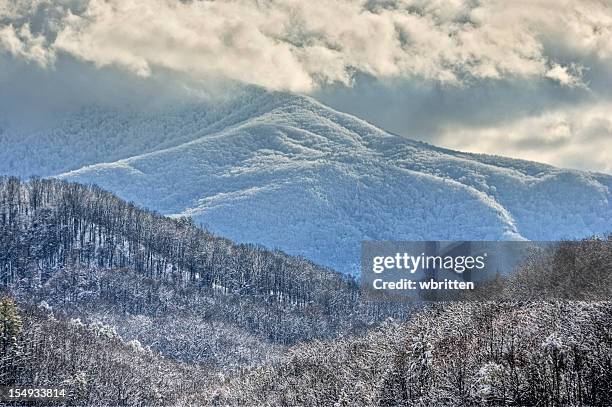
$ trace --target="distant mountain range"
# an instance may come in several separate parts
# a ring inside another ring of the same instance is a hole
[[[24,133],[6,128],[0,131],[0,174],[52,176],[84,183],[94,183],[127,199],[165,214],[190,216],[211,231],[241,242],[257,243],[298,255],[346,273],[357,273],[361,240],[489,240],[512,239],[545,240],[582,237],[612,232],[612,176],[557,168],[548,165],[494,156],[451,151],[391,134],[353,116],[336,111],[308,97],[253,89],[230,103],[191,104],[161,111],[133,112],[88,107],[42,131]]]

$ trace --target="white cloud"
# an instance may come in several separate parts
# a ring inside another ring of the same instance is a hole
[[[0,49],[3,49],[13,56],[21,58],[29,62],[34,62],[43,67],[47,67],[53,64],[55,59],[55,55],[46,45],[46,39],[41,35],[33,36],[28,25],[23,25],[17,31],[13,26],[9,25],[10,26],[0,27]]]
[[[545,77],[554,80],[562,85],[574,87],[577,86],[585,86],[582,82],[581,75],[582,74],[581,69],[573,66],[563,66],[558,64],[554,64],[545,74]]]
[[[612,115],[612,105],[608,101],[595,104],[548,112],[536,116],[523,118],[507,125],[479,128],[455,126],[449,127],[438,141],[446,147],[467,151],[501,155],[548,163],[562,167],[568,167],[612,173]]]
[[[347,90],[347,102],[336,107],[359,115],[398,133],[458,149],[519,157],[564,166],[611,172],[612,98],[610,91],[612,71],[612,7],[608,0],[535,0],[525,1],[481,0],[11,0],[0,0],[0,80],[6,93],[7,83],[23,82],[32,99],[39,99],[40,88],[53,95],[55,109],[59,93],[66,99],[82,101],[79,94],[90,95],[82,81],[106,98],[119,99],[121,92],[128,93],[126,82],[157,88],[170,76],[180,82],[215,84],[226,81],[253,84],[271,89],[310,92],[321,88],[339,92],[324,85],[336,82],[351,85],[358,73],[366,73],[380,84],[389,83],[391,98],[384,100],[366,86]],[[105,77],[114,75],[117,70],[95,70],[105,66],[117,67],[137,75],[114,82]],[[24,75],[23,63],[7,62],[7,57],[28,62],[32,77]],[[15,88],[8,103],[25,94],[22,89]],[[35,67],[58,67],[54,76]],[[413,88],[407,97],[401,83]],[[16,109],[21,110],[32,103],[22,102]],[[154,80],[140,80],[154,75]]]
[[[335,82],[350,84],[355,72],[363,72],[381,78],[411,77],[456,84],[482,79],[524,79],[547,78],[566,86],[580,86],[582,59],[589,58],[608,64],[612,54],[612,9],[605,0],[556,1],[552,0],[517,1],[423,0],[227,0],[205,1],[149,0],[32,0],[18,0],[13,8],[0,0],[0,23],[25,24],[44,10],[49,18],[45,27],[48,43],[35,36],[29,41],[15,29],[4,28],[3,48],[14,55],[48,64],[53,53],[66,53],[99,66],[118,65],[142,76],[150,75],[158,67],[184,73],[199,79],[224,78],[271,88],[307,92],[324,83]],[[20,38],[23,51],[15,50],[15,37]],[[556,61],[557,53],[572,61]],[[43,46],[46,59],[39,59]]]

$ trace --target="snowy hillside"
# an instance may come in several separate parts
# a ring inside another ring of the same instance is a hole
[[[96,183],[124,198],[166,214],[192,216],[212,232],[243,242],[253,242],[305,257],[344,272],[358,271],[360,241],[376,239],[416,240],[425,239],[526,239],[539,240],[580,237],[612,231],[612,176],[560,169],[526,161],[449,151],[390,134],[352,116],[335,111],[305,96],[254,91],[243,99],[220,107],[190,106],[163,113],[135,114],[87,109],[54,129],[24,136],[21,142],[9,133],[0,136],[9,147],[0,152],[0,173],[51,175],[80,182]]]

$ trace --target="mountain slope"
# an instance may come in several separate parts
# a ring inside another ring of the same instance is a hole
[[[476,240],[519,239],[539,240],[580,237],[612,231],[611,176],[559,169],[546,165],[505,158],[456,152],[417,142],[385,132],[355,117],[335,111],[309,98],[289,94],[254,91],[220,108],[203,105],[155,116],[143,114],[124,119],[121,131],[95,132],[100,111],[81,120],[80,146],[71,159],[54,161],[52,175],[67,170],[60,178],[100,185],[124,198],[171,215],[188,215],[214,232],[242,242],[254,242],[282,249],[345,272],[357,272],[360,241],[374,239],[472,239]],[[90,154],[86,143],[100,146],[108,154]],[[65,144],[50,131],[36,137]],[[194,119],[186,125],[181,118],[185,112]],[[17,163],[26,152],[11,154]],[[74,169],[87,162],[93,165]],[[116,146],[107,149],[104,143]]]
[[[193,225],[189,219],[172,219],[138,208],[95,186],[89,187],[57,180],[33,180],[24,183],[15,178],[0,177],[0,296],[5,289],[27,300],[37,298],[65,311],[73,310],[107,319],[112,314],[140,314],[152,317],[172,317],[169,323],[159,321],[154,325],[159,338],[174,336],[169,332],[175,325],[194,326],[217,324],[217,330],[241,330],[271,342],[285,344],[316,337],[329,336],[364,326],[379,317],[379,311],[392,308],[373,305],[361,300],[358,284],[351,278],[316,265],[309,261],[252,245],[238,245],[226,239],[214,236]],[[119,326],[129,325],[119,316],[113,324]],[[181,349],[180,341],[165,348],[174,350]],[[203,340],[203,334],[192,334],[187,338]],[[190,345],[193,357],[200,352]],[[393,309],[405,312],[400,304]]]

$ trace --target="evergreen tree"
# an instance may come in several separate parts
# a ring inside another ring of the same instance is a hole
[[[6,355],[17,343],[17,339],[22,327],[22,321],[15,303],[10,297],[4,297],[0,302],[0,349],[2,349],[2,353]]]

